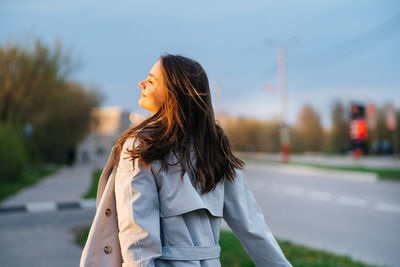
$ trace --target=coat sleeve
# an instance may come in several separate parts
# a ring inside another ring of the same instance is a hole
[[[122,267],[141,267],[154,266],[154,260],[161,255],[160,227],[159,210],[159,198],[154,176],[151,170],[140,164],[137,159],[133,162],[125,152],[127,147],[131,147],[135,144],[134,139],[130,138],[125,142],[118,165],[115,182],[115,187],[116,207],[118,222],[118,234],[123,262]]]
[[[224,219],[238,238],[246,251],[252,259],[256,266],[267,266],[274,267],[283,266],[287,267],[292,266],[285,257],[280,247],[265,222],[263,214],[250,189],[241,170],[236,169],[236,177],[233,183],[227,180],[225,182],[224,212],[223,213]]]

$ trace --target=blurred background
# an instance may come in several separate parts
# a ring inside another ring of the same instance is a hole
[[[72,266],[78,264],[85,232],[93,219],[98,178],[114,143],[124,130],[135,125],[151,114],[139,107],[140,89],[137,85],[147,74],[162,53],[180,54],[197,60],[205,69],[209,78],[216,119],[228,135],[235,151],[246,163],[245,174],[264,213],[266,221],[294,266],[366,266],[370,264],[400,266],[400,156],[400,3],[396,1],[252,1],[204,1],[200,2],[174,1],[96,1],[2,0],[0,4],[0,189],[0,245],[3,249],[0,259],[0,266]],[[238,258],[240,248],[226,247],[229,239],[222,239],[223,251],[234,251],[230,256],[221,255],[222,266],[252,266],[245,252]],[[21,258],[21,246],[29,252]],[[41,246],[35,245],[40,238]]]

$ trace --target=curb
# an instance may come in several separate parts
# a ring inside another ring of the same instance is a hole
[[[34,213],[38,212],[55,211],[63,210],[78,209],[96,209],[96,199],[85,199],[80,201],[60,202],[49,201],[39,202],[32,202],[19,205],[0,206],[0,214],[20,212]]]
[[[373,183],[377,182],[378,178],[376,173],[371,173],[352,171],[329,170],[325,169],[321,169],[308,166],[284,166],[268,165],[246,164],[249,169],[255,169],[273,171],[290,174],[294,174],[299,175],[311,177],[317,177],[336,179],[361,182]]]

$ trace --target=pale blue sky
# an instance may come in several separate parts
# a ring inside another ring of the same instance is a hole
[[[146,76],[151,67],[163,52],[182,54],[198,60],[206,70],[210,79],[215,109],[238,115],[252,116],[262,119],[268,119],[279,114],[279,92],[266,93],[264,88],[267,83],[277,86],[277,48],[266,43],[268,38],[284,41],[297,37],[295,41],[287,45],[288,77],[288,122],[293,124],[303,103],[309,103],[318,111],[325,126],[330,123],[331,102],[337,97],[347,103],[352,100],[364,102],[373,100],[378,106],[390,101],[400,109],[400,1],[368,0],[350,1],[346,0],[326,1],[209,1],[107,1],[1,0],[0,5],[0,43],[4,44],[7,40],[18,41],[25,40],[27,36],[38,37],[51,46],[57,36],[81,66],[72,76],[85,83],[97,85],[107,97],[103,105],[119,105],[126,109],[148,114],[138,106],[139,90],[137,83]],[[218,85],[222,90],[219,98],[214,87]]]

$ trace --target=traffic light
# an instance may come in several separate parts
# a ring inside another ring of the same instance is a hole
[[[350,121],[350,138],[353,140],[365,140],[367,136],[367,124],[365,119],[356,119]]]
[[[365,117],[365,109],[364,105],[357,104],[353,103],[350,108],[350,118],[351,120],[358,119],[364,119]]]
[[[367,145],[366,140],[368,132],[367,122],[365,116],[365,109],[364,105],[352,103],[350,107],[349,131],[349,135],[351,140],[352,150],[353,156],[356,158],[360,157],[367,152]]]

